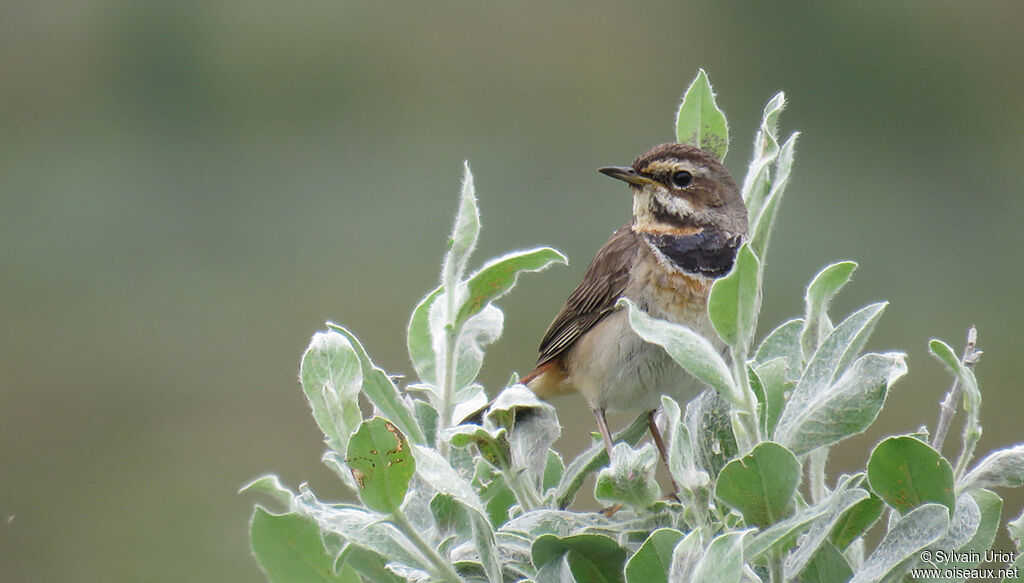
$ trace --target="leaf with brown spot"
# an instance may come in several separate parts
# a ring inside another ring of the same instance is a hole
[[[405,437],[394,424],[379,417],[375,417],[362,423],[349,440],[346,462],[359,486],[359,495],[366,507],[379,512],[390,512],[400,506],[406,494],[409,482],[415,470],[415,460],[410,454]]]

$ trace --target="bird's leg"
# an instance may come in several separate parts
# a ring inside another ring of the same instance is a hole
[[[599,430],[609,457],[609,463],[611,460],[613,445],[605,414],[605,409],[601,408],[596,408],[592,410],[595,416]]]
[[[668,453],[660,431],[656,423],[655,417],[657,412],[657,409],[648,412],[648,423],[651,434],[660,455],[662,461],[667,471],[673,490],[674,497],[679,501],[679,488],[672,476],[668,461]]]

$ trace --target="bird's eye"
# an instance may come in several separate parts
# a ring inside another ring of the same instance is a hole
[[[675,187],[680,189],[685,188],[691,183],[692,178],[692,174],[687,171],[678,171],[672,175],[671,179],[672,183]]]

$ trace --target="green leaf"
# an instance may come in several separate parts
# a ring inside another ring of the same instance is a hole
[[[361,414],[358,404],[358,395],[363,383],[362,372],[359,360],[348,339],[334,331],[316,333],[302,358],[300,369],[300,377],[303,389],[311,406],[314,418],[325,436],[329,446],[336,451],[344,451],[350,434],[361,421]]]
[[[799,318],[789,320],[778,326],[762,341],[754,357],[755,362],[763,364],[780,357],[785,359],[787,364],[787,380],[795,381],[800,378],[803,366],[803,355],[800,340],[801,332],[804,326],[804,320]]]
[[[749,244],[745,243],[739,249],[734,267],[729,274],[715,281],[711,290],[708,301],[708,314],[715,330],[725,343],[732,347],[749,346],[756,328],[758,314],[760,307],[760,268],[758,259],[751,250]]]
[[[537,570],[536,578],[532,581],[527,581],[527,583],[577,583],[577,580],[573,574],[568,559],[568,555],[563,555],[560,559],[549,562]]]
[[[708,473],[698,466],[690,435],[681,411],[677,402],[669,396],[662,396],[661,407],[666,419],[666,427],[663,433],[668,449],[668,468],[676,484],[681,488],[691,492],[697,489],[706,487],[710,481]]]
[[[595,485],[594,497],[601,503],[607,505],[619,503],[631,508],[642,509],[649,507],[657,500],[660,490],[654,478],[657,460],[657,453],[652,444],[648,443],[638,450],[624,443],[618,443],[613,447],[610,465],[599,473]]]
[[[467,280],[467,296],[460,307],[456,322],[457,326],[467,321],[470,317],[479,312],[489,303],[509,292],[515,284],[520,273],[525,271],[537,272],[545,269],[553,263],[568,264],[567,258],[555,249],[546,247],[525,251],[518,251],[490,261]]]
[[[489,426],[508,428],[508,442],[512,468],[522,469],[535,489],[539,491],[544,477],[549,449],[560,435],[561,429],[554,407],[542,401],[531,391],[522,384],[515,384],[499,393],[486,414],[485,421]]]
[[[749,230],[749,240],[753,251],[763,260],[765,259],[770,233],[774,223],[778,208],[787,185],[794,157],[795,143],[800,133],[794,133],[783,145],[776,160],[775,175],[772,186],[757,215],[749,214],[754,217]]]
[[[766,436],[773,434],[784,409],[788,393],[794,388],[795,384],[787,379],[787,360],[783,357],[778,357],[758,365],[750,369],[752,386],[756,382],[758,389],[754,390],[758,397],[762,428]]]
[[[327,505],[320,502],[307,487],[302,486],[295,502],[296,509],[316,521],[322,533],[336,535],[353,545],[357,545],[382,557],[416,568],[427,570],[432,569],[430,561],[421,554],[394,525],[387,521],[387,515],[345,505]]]
[[[777,129],[778,119],[786,104],[784,93],[778,92],[766,105],[763,112],[761,124],[754,140],[754,149],[741,192],[751,218],[759,216],[771,184],[771,167],[778,154],[779,148],[777,137]]]
[[[463,276],[469,258],[476,244],[480,228],[480,220],[473,179],[468,163],[465,162],[459,205],[449,242],[442,269],[442,286],[447,292],[452,292],[458,288]],[[454,313],[450,313],[447,319],[449,322],[454,320]]]
[[[702,392],[686,405],[685,424],[691,440],[691,447],[698,465],[712,477],[717,476],[723,467],[738,454],[738,449],[730,418],[730,406],[716,391],[708,389]]]
[[[353,334],[341,326],[328,322],[327,327],[345,336],[358,357],[362,368],[363,382],[362,390],[368,399],[384,416],[395,424],[403,434],[407,436],[415,443],[422,444],[426,443],[425,437],[412,412],[385,371],[376,366],[370,359],[363,346]]]
[[[668,583],[668,573],[672,563],[673,552],[675,547],[685,535],[676,529],[662,528],[653,532],[629,560],[625,569],[626,582],[631,583]]]
[[[417,425],[422,429],[428,443],[436,443],[437,437],[437,430],[439,415],[437,411],[431,403],[425,400],[417,399],[413,401],[414,414]]]
[[[1003,504],[1003,500],[996,494],[987,490],[977,489],[971,491],[970,494],[978,505],[981,516],[979,526],[975,535],[961,550],[974,550],[980,553],[991,548],[999,526]]]
[[[820,504],[824,504],[827,510],[821,517],[813,522],[806,534],[800,541],[799,545],[790,552],[785,561],[784,566],[785,580],[791,580],[802,574],[817,557],[820,550],[824,547],[830,547],[834,548],[828,540],[829,534],[837,522],[850,509],[859,503],[869,498],[868,492],[860,488],[853,488],[845,490],[838,490]]]
[[[801,510],[792,516],[782,520],[748,537],[745,549],[745,554],[748,561],[752,561],[763,555],[770,550],[784,550],[805,530],[816,521],[820,520],[832,511],[832,507],[828,501],[822,501],[815,505]]]
[[[553,449],[549,449],[547,455],[542,485],[543,490],[548,490],[557,486],[565,472],[565,464],[560,454]]]
[[[416,462],[410,450],[408,442],[395,425],[381,417],[375,417],[362,423],[349,442],[346,461],[358,486],[358,493],[365,506],[379,512],[390,513],[400,506],[405,497],[410,479],[415,472]]]
[[[444,433],[452,446],[459,448],[475,445],[483,459],[498,469],[509,464],[511,459],[510,447],[508,441],[507,431],[503,428],[492,430],[476,425],[467,424],[450,428]]]
[[[950,373],[959,378],[963,386],[965,403],[967,403],[969,408],[980,406],[981,396],[977,380],[970,368],[964,365],[951,347],[941,340],[934,339],[929,342],[929,350],[947,369]]]
[[[342,580],[346,583],[358,583],[362,581],[371,581],[375,583],[407,583],[406,579],[397,576],[385,567],[388,559],[372,551],[367,550],[359,546],[350,544],[346,546],[344,550],[338,558],[336,564],[355,571],[362,575],[363,579],[354,579],[343,570],[341,572]]]
[[[294,499],[295,495],[291,490],[284,486],[276,475],[265,475],[252,481],[240,489],[238,493],[260,492],[268,495],[282,504],[287,508],[290,508]]]
[[[908,511],[928,503],[937,503],[945,506],[951,516],[955,506],[955,498],[952,467],[940,454],[920,440],[907,436],[889,437],[878,444],[872,452],[867,467],[867,475],[872,490],[889,505],[904,514]]]
[[[609,518],[599,513],[587,513],[563,510],[537,509],[517,516],[504,525],[498,534],[516,534],[531,539],[535,539],[545,534],[550,534],[562,537],[583,531],[602,531],[607,532],[621,526],[621,522]]]
[[[362,580],[357,569],[346,563],[342,563],[338,573],[339,579],[348,583],[353,582],[358,583]]]
[[[945,534],[949,524],[949,510],[945,505],[929,503],[911,510],[894,523],[872,553],[855,573],[849,583],[876,583],[892,577],[899,577],[908,566],[907,559],[916,559],[920,551],[941,538]]]
[[[334,558],[326,552],[322,543],[319,529],[313,521],[299,514],[294,513],[274,515],[257,506],[254,512],[250,527],[250,539],[253,551],[262,569],[272,583],[291,583],[296,581],[343,582],[342,577],[334,573]]]
[[[576,494],[588,476],[609,463],[608,455],[602,442],[596,442],[574,459],[566,468],[561,480],[554,492],[554,505],[558,508],[566,508],[574,499]],[[627,427],[613,436],[613,443],[621,441],[634,446],[646,434],[648,427],[648,417],[646,412],[641,414]]]
[[[963,439],[965,444],[955,470],[957,477],[962,476],[968,462],[981,435],[980,418],[980,408],[982,399],[977,380],[971,368],[963,363],[956,355],[951,347],[940,340],[932,339],[929,344],[929,350],[958,380],[963,393],[964,413],[965,418],[963,434]],[[977,358],[981,355],[981,351],[976,351],[971,355],[975,363]]]
[[[415,460],[414,467],[417,475],[436,490],[437,492],[451,496],[468,509],[481,515],[485,515],[484,507],[472,486],[466,479],[460,476],[444,457],[431,448],[413,445],[411,458]]]
[[[728,150],[729,138],[727,122],[724,114],[717,106],[712,88],[705,72],[702,68],[687,90],[676,116],[676,135],[678,143],[697,146],[715,156],[723,161]]]
[[[969,542],[976,534],[980,521],[980,510],[977,504],[969,494],[962,494],[957,500],[956,509],[944,536],[930,546],[933,551],[948,551],[961,548]]]
[[[684,326],[652,318],[627,298],[620,298],[616,306],[625,306],[628,311],[628,320],[634,332],[646,341],[662,346],[669,356],[696,378],[715,389],[725,398],[734,404],[743,404],[743,397],[733,380],[727,364],[709,341],[699,334]]]
[[[519,534],[499,531],[495,534],[503,554],[503,569],[507,576],[511,576],[514,580],[519,581],[536,571],[532,563],[531,551],[532,539]]]
[[[962,572],[977,566],[980,561],[970,560],[974,556],[980,557],[990,549],[996,533],[1003,500],[990,491],[978,490],[969,494],[965,492],[958,497],[956,512],[945,537],[930,547],[934,558],[940,551],[948,554],[946,560],[933,561],[941,564],[943,570],[952,569]],[[964,581],[964,577],[950,577],[946,576],[935,580],[953,583]],[[979,500],[986,505],[983,509]]]
[[[684,578],[675,573],[670,574],[670,581],[688,581],[694,583],[738,583],[742,575],[744,560],[744,539],[750,530],[723,533],[713,539],[699,561],[695,564],[689,577]]]
[[[502,571],[501,560],[496,543],[494,530],[483,513],[470,513],[471,523],[474,543],[482,565],[489,581],[502,581]]]
[[[719,474],[715,488],[715,495],[728,505],[742,514],[746,524],[764,527],[772,524],[792,513],[795,493],[801,479],[801,465],[794,455],[784,447],[774,442],[760,442],[749,454],[726,465]]]
[[[539,569],[550,562],[560,560],[563,556],[567,557],[571,572],[577,580],[598,583],[624,583],[623,570],[627,553],[612,539],[604,535],[584,534],[563,537],[547,534],[539,537],[534,541],[532,548],[533,563]]]
[[[484,503],[490,523],[496,526],[504,525],[509,519],[509,511],[518,501],[515,495],[509,487],[502,472],[491,473],[491,478],[485,482],[481,482],[478,489],[480,498]],[[496,471],[491,468],[492,472]]]
[[[672,554],[668,576],[668,580],[673,582],[680,581],[689,581],[697,564],[703,556],[705,551],[702,539],[702,531],[698,529],[689,532],[676,544]]]
[[[800,583],[845,583],[850,580],[853,575],[853,571],[843,555],[836,547],[826,540],[804,570],[800,577]]]
[[[863,499],[851,508],[837,521],[830,535],[831,542],[840,550],[844,550],[856,539],[862,535],[881,517],[884,505],[879,497],[872,493],[869,497]]]
[[[857,264],[851,261],[844,261],[829,265],[821,270],[812,280],[808,286],[805,295],[805,325],[801,337],[803,352],[810,354],[814,353],[821,341],[832,331],[833,327],[827,315],[828,306],[833,298],[838,292],[849,280]]]
[[[833,330],[820,345],[811,357],[795,389],[787,409],[792,408],[798,410],[816,394],[829,386],[842,374],[863,348],[888,303],[880,302],[865,307],[850,315]]]
[[[774,434],[777,441],[789,447],[799,456],[820,447],[830,445],[866,430],[879,414],[891,385],[906,373],[905,355],[899,353],[877,354],[871,353],[861,357],[830,386],[820,388],[815,392],[801,391],[798,383],[780,418]]]
[[[454,533],[458,533],[468,539],[469,517],[465,507],[456,500],[452,495],[438,492],[432,497],[429,505],[439,536],[444,537]]]
[[[464,390],[471,385],[479,373],[484,359],[484,348],[498,339],[503,331],[504,313],[497,307],[489,303],[479,312],[475,314],[459,327],[459,337],[456,345],[455,394],[455,406],[467,402],[469,394]],[[446,423],[450,426],[457,423],[462,419],[453,414],[453,418]],[[465,413],[469,413],[486,403],[485,396],[480,404]]]
[[[421,300],[412,313],[408,326],[407,337],[407,345],[410,359],[419,378],[422,382],[436,386],[438,382],[436,368],[437,355],[434,348],[430,325],[430,312],[433,305],[442,294],[443,288],[439,286]]]
[[[1024,485],[1024,443],[1016,446],[995,451],[981,461],[965,476],[960,480],[959,489],[964,490],[976,488],[1007,487],[1018,487]]]
[[[415,466],[417,475],[432,487],[439,493],[449,496],[467,510],[466,514],[469,522],[467,526],[471,532],[484,569],[492,579],[500,579],[500,567],[496,553],[494,532],[487,518],[487,512],[472,485],[455,471],[444,457],[431,448],[413,445],[412,452],[416,462]]]

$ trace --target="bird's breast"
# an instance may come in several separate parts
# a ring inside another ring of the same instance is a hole
[[[654,317],[685,325],[706,336],[713,336],[707,316],[707,300],[713,280],[704,276],[686,273],[669,265],[652,253],[641,259],[634,268],[625,295]]]

